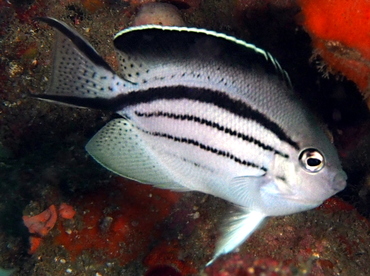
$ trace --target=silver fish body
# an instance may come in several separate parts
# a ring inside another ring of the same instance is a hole
[[[96,161],[119,175],[162,188],[177,190],[196,190],[222,198],[240,206],[240,212],[233,217],[218,244],[214,258],[231,251],[249,237],[266,217],[290,214],[314,208],[346,186],[346,174],[342,171],[336,150],[311,114],[293,93],[287,74],[270,54],[248,43],[226,35],[201,29],[181,27],[167,27],[151,25],[128,28],[118,33],[114,38],[121,70],[118,76],[97,53],[90,44],[75,31],[63,23],[51,18],[41,18],[57,30],[52,78],[46,94],[36,95],[40,98],[77,106],[106,109],[116,112],[123,118],[111,121],[90,140],[86,148]]]

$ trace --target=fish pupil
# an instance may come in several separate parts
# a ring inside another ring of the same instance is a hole
[[[310,166],[315,167],[321,164],[321,160],[314,158],[309,158],[307,161],[307,165]]]

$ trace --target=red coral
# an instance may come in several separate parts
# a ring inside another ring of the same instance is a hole
[[[23,221],[25,225],[28,229],[31,234],[35,234],[40,236],[42,237],[46,236],[49,231],[53,228],[57,220],[57,214],[55,205],[51,205],[50,207],[38,215],[34,216],[23,216]]]
[[[42,240],[42,237],[46,236],[49,232],[54,226],[57,220],[57,214],[55,205],[51,205],[50,207],[38,215],[34,216],[23,216],[23,221],[25,225],[28,229],[30,233],[35,235],[29,238],[30,245],[29,254],[34,254],[40,245]]]
[[[73,259],[80,255],[83,251],[90,250],[104,252],[96,257],[102,261],[117,258],[122,265],[126,264],[145,252],[153,238],[159,237],[160,231],[157,225],[163,221],[170,213],[171,207],[179,198],[179,194],[166,190],[157,189],[147,185],[139,184],[129,180],[120,178],[116,178],[110,185],[109,189],[104,189],[93,192],[78,199],[73,204],[82,210],[81,215],[83,228],[70,231],[61,222],[58,226],[61,233],[55,239],[56,243],[64,246],[70,253]]]
[[[322,210],[325,212],[329,212],[348,211],[352,211],[356,209],[350,204],[336,197],[334,197],[327,199],[322,205],[317,208],[317,209]]]
[[[60,217],[61,217],[65,219],[71,219],[75,216],[76,212],[72,206],[65,203],[62,203],[59,208],[59,213]]]
[[[147,255],[144,261],[145,266],[150,267],[146,275],[166,275],[164,274],[156,274],[150,271],[163,271],[167,271],[171,267],[179,273],[173,275],[192,275],[197,272],[193,265],[191,261],[187,260],[182,260],[180,256],[181,254],[181,249],[177,241],[175,240],[171,242],[165,242],[158,245]]]
[[[41,244],[42,240],[42,238],[40,237],[31,236],[29,239],[30,247],[29,251],[28,249],[28,254],[34,254],[37,250]]]

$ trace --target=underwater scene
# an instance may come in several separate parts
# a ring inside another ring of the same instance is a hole
[[[0,0],[0,276],[54,276],[58,275],[93,276],[285,276],[370,275],[370,2],[366,0],[72,0]]]

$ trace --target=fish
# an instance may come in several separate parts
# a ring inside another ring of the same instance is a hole
[[[296,94],[287,73],[270,53],[240,39],[215,31],[190,27],[147,25],[126,28],[116,34],[113,41],[119,64],[119,72],[115,72],[86,39],[65,23],[49,17],[37,18],[56,30],[51,77],[46,92],[32,95],[40,99],[85,108],[100,109],[117,113],[119,117],[109,122],[93,136],[86,146],[87,152],[101,165],[117,175],[159,188],[177,191],[199,191],[225,200],[237,206],[238,210],[229,218],[216,245],[214,254],[208,265],[222,255],[233,251],[245,241],[269,217],[287,215],[312,209],[320,205],[327,199],[345,188],[347,175],[343,170],[336,150],[319,122]]]

